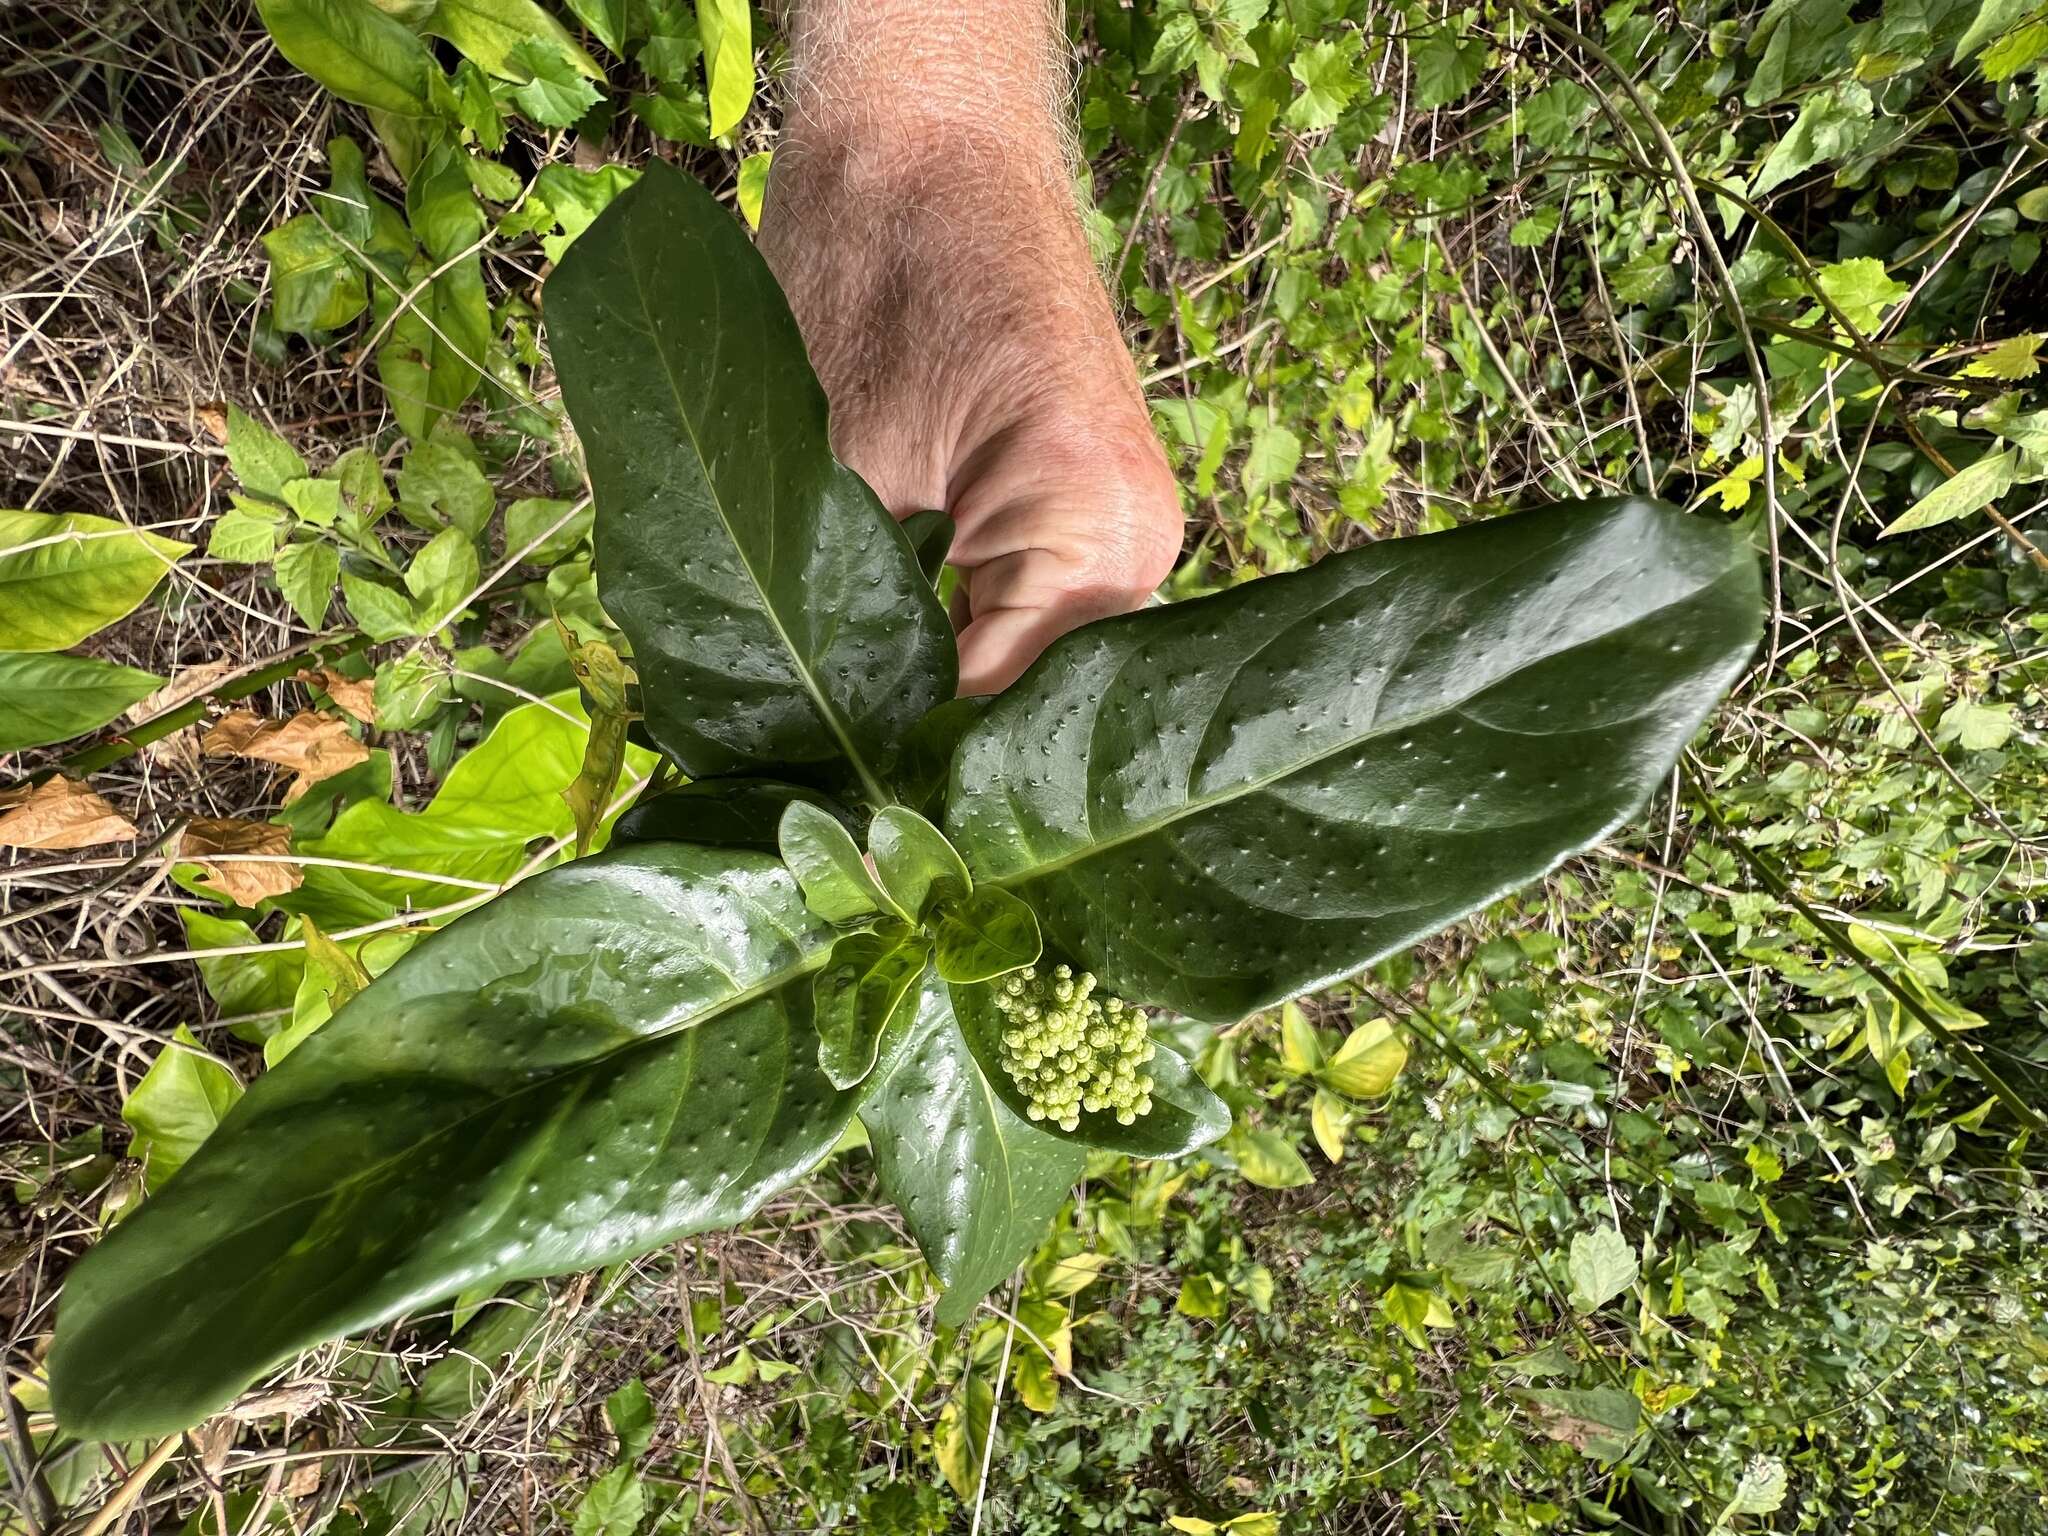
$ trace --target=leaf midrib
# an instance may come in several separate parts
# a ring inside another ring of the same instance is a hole
[[[1280,781],[1311,770],[1331,758],[1360,748],[1396,731],[1416,728],[1462,711],[1465,704],[1505,684],[1535,665],[1550,663],[1595,642],[1590,639],[1521,663],[1484,685],[1439,706],[1372,727],[1336,745],[1290,761],[1281,768],[1197,799],[1191,796],[1169,813],[1142,821],[1109,838],[1092,840],[1066,853],[1011,874],[983,878],[980,883],[1006,889],[1034,881],[1239,799],[1258,794]],[[1731,565],[1682,596],[1594,637],[1602,641],[1635,628],[1681,602],[1693,600],[1725,581],[1737,568]]]
[[[736,531],[699,439],[682,391],[663,344],[652,323],[653,315],[644,285],[643,263],[634,260],[627,262],[634,276],[636,302],[647,324],[643,327],[671,390],[678,419],[701,468],[708,496],[735,554],[760,598],[760,606],[824,722],[862,782],[864,789],[875,806],[884,808],[896,801],[873,772],[851,738],[850,725],[823,693],[807,662],[787,630],[760,574],[756,571]],[[706,263],[715,289],[719,287],[716,261]],[[722,309],[722,290],[717,301]]]

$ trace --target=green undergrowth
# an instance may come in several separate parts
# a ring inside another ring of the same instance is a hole
[[[858,1142],[725,1246],[488,1298],[316,1359],[307,1407],[234,1422],[217,1495],[195,1475],[150,1511],[153,1529],[425,1533],[517,1522],[592,1536],[680,1530],[1724,1532],[2037,1532],[2048,1519],[2048,1279],[2041,1145],[1987,1076],[2047,1103],[2043,567],[2031,541],[2048,474],[2041,237],[2048,228],[2048,12],[2019,0],[1437,8],[1331,0],[1103,0],[1071,7],[1094,241],[1123,301],[1156,420],[1179,461],[1190,528],[1170,597],[1578,493],[1646,492],[1743,522],[1771,557],[1778,611],[1752,674],[1695,745],[1681,780],[1599,853],[1308,1006],[1177,1039],[1234,1111],[1231,1135],[1183,1165],[1097,1155],[1044,1250],[965,1327],[939,1328],[915,1252],[872,1208],[872,1165]],[[74,1105],[9,1135],[18,1235],[59,1255],[170,1174],[242,1089],[432,926],[604,834],[653,758],[590,751],[593,668],[620,638],[595,600],[584,477],[548,373],[535,281],[653,153],[680,160],[754,218],[775,138],[756,80],[782,67],[781,41],[743,5],[573,0],[508,38],[468,22],[492,7],[356,3],[385,58],[369,83],[332,49],[279,45],[344,101],[245,274],[218,287],[266,369],[222,421],[228,470],[201,523],[131,516],[193,547],[90,566],[101,599],[82,630],[0,635],[0,676],[39,711],[0,710],[15,775],[131,762],[117,717],[177,668],[104,642],[137,607],[174,625],[230,595],[331,675],[254,696],[272,717],[313,710],[367,750],[286,803],[281,782],[228,809],[316,862],[291,889],[231,900],[201,863],[176,863],[160,942],[207,952],[189,1049],[160,1041],[119,1077],[125,1124]],[[29,1347],[9,1359],[37,1472],[58,1507],[90,1514],[150,1446],[110,1460],[54,1436]],[[172,283],[232,211],[181,173],[148,226],[149,260]],[[115,58],[91,92],[102,154],[144,186],[165,161]],[[368,419],[298,381],[345,363],[374,377]],[[339,1449],[308,1492],[271,1487],[271,1451]],[[157,827],[202,805],[191,779],[156,789]],[[114,514],[89,498],[39,511]]]

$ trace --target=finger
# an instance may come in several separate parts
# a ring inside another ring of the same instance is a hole
[[[960,690],[961,695],[994,694],[1011,685],[1053,640],[1085,619],[1069,622],[1058,608],[1002,608],[983,612],[971,620],[959,636]]]
[[[1029,548],[995,558],[964,572],[969,617],[1000,608],[1040,608],[1052,606],[1073,594],[1077,576],[1070,559],[1043,548]]]

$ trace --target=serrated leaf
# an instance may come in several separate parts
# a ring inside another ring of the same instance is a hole
[[[855,1108],[818,1073],[810,1013],[811,973],[827,956],[831,933],[805,912],[786,870],[760,855],[643,844],[536,875],[418,946],[255,1084],[175,1181],[70,1269],[48,1363],[54,1407],[66,1429],[87,1439],[167,1434],[211,1412],[268,1365],[314,1343],[465,1289],[605,1264],[745,1215],[827,1155]]]
[[[163,678],[144,671],[92,658],[59,654],[0,652],[0,753],[54,744],[100,728],[165,683]]]
[[[1612,1226],[1601,1226],[1590,1232],[1576,1234],[1571,1241],[1567,1270],[1570,1281],[1570,1298],[1576,1310],[1587,1315],[1631,1288],[1638,1275],[1638,1261],[1634,1250],[1620,1232]]]
[[[1096,973],[1107,993],[1223,1023],[1338,980],[1535,877],[1621,823],[1650,793],[1756,643],[1762,609],[1755,558],[1731,529],[1643,500],[1562,505],[1443,534],[1386,541],[1209,597],[1094,623],[1061,639],[966,732],[955,758],[946,829],[978,881],[1016,893],[1039,915],[1047,948]]]
[[[792,317],[768,269],[730,213],[684,173],[657,161],[578,238],[547,285],[549,331],[566,401],[584,447],[596,496],[598,577],[606,608],[631,640],[653,734],[694,779],[749,772],[802,780],[853,776],[877,805],[889,803],[880,768],[912,725],[956,686],[952,630],[904,537],[869,489],[829,455],[825,406]]]
[[[602,100],[603,93],[562,46],[552,38],[528,38],[510,49],[505,65],[525,77],[510,93],[523,114],[535,123],[558,128],[571,128]]]
[[[229,510],[221,515],[210,528],[206,549],[207,557],[241,564],[263,564],[273,559],[290,522],[289,514],[283,509],[236,496]]]
[[[115,520],[89,515],[0,510],[0,651],[53,651],[68,648],[133,611],[192,546],[138,530]]]
[[[1042,1241],[1052,1217],[1086,1167],[1086,1153],[1080,1146],[1039,1129],[1011,1109],[989,1086],[954,1020],[946,987],[926,982],[910,1033],[891,1063],[878,1073],[860,1115],[869,1132],[882,1188],[902,1213],[930,1267],[946,1289],[937,1318],[943,1325],[963,1322],[981,1297],[1003,1281]],[[1054,1288],[1048,1296],[1072,1294]]]

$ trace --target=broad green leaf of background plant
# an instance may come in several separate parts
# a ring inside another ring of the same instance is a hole
[[[551,346],[595,490],[599,587],[607,610],[631,640],[651,733],[693,778],[751,772],[801,779],[853,777],[874,803],[888,803],[880,766],[919,717],[955,690],[952,631],[906,540],[865,483],[830,457],[824,402],[788,308],[770,272],[732,216],[688,175],[657,161],[579,237],[545,288]]]
[[[69,1272],[49,1364],[54,1405],[66,1429],[87,1438],[125,1439],[181,1429],[219,1406],[270,1364],[322,1339],[369,1326],[455,1292],[610,1263],[689,1233],[737,1221],[828,1154],[856,1107],[818,1072],[810,1010],[812,972],[825,961],[831,934],[804,910],[788,872],[762,855],[640,844],[537,876],[415,949],[255,1084],[177,1177]]]
[[[379,798],[348,805],[324,834],[298,843],[301,852],[390,866],[401,849],[403,868],[469,880],[504,881],[527,862],[536,841],[566,839],[575,833],[575,817],[563,794],[581,773],[589,727],[574,692],[507,712],[485,739],[454,764],[425,810],[408,813]],[[402,907],[428,908],[477,894],[472,888],[368,871],[310,867],[305,884],[284,903],[296,910],[314,910],[329,928],[388,915]],[[629,782],[650,771],[653,755],[628,743],[623,771]]]
[[[367,0],[257,0],[257,11],[286,60],[346,101],[402,116],[422,116],[428,112],[428,76],[434,65],[426,47],[410,30]]]
[[[1567,1268],[1572,1306],[1581,1313],[1591,1313],[1610,1300],[1627,1292],[1638,1276],[1637,1256],[1623,1235],[1613,1226],[1605,1226],[1577,1234],[1572,1238]]]
[[[1036,962],[1043,948],[1036,918],[1027,905],[1008,893],[991,887],[978,889],[965,896],[939,902],[929,921],[934,947],[934,963],[941,978],[949,982],[966,983],[985,981]]]
[[[136,1131],[129,1154],[145,1162],[145,1187],[153,1194],[197,1152],[245,1090],[227,1068],[200,1051],[195,1036],[181,1024],[121,1108],[122,1117]]]
[[[134,610],[192,546],[135,529],[114,520],[90,515],[0,510],[0,651],[56,651],[72,646]]]
[[[946,830],[979,882],[1011,890],[1038,913],[1048,948],[1097,973],[1105,992],[1223,1023],[1344,977],[1532,879],[1621,824],[1646,798],[1755,646],[1761,605],[1756,561],[1734,530],[1648,501],[1621,500],[1561,506],[1439,534],[1386,541],[1210,597],[1095,623],[1064,637],[964,735],[954,763]]]
[[[862,1108],[882,1188],[903,1214],[925,1258],[945,1289],[937,1314],[940,1324],[958,1324],[1043,1241],[1048,1224],[1087,1164],[1082,1147],[1036,1128],[992,1091],[954,1020],[946,986],[928,978],[907,1040],[876,1080]]]
[[[755,79],[750,0],[697,0],[697,17],[702,43],[710,108],[710,132],[713,138],[723,137],[741,121],[752,101]]]
[[[1155,1038],[1155,1054],[1144,1070],[1154,1077],[1153,1109],[1128,1126],[1120,1125],[1111,1111],[1082,1112],[1079,1127],[1071,1133],[1048,1128],[1045,1134],[1146,1159],[1182,1156],[1223,1136],[1231,1127],[1230,1111],[1179,1053]],[[1016,1117],[1029,1123],[1028,1100],[1001,1063],[1001,1017],[994,1008],[988,984],[950,985],[951,1004],[960,1033],[980,1067],[982,1077]]]
[[[165,683],[164,679],[152,673],[86,657],[57,654],[0,652],[0,753],[64,741],[100,727]]]
[[[836,1088],[855,1088],[873,1072],[887,1032],[917,1006],[915,987],[925,972],[930,945],[923,935],[900,924],[886,924],[876,930],[845,934],[835,942],[826,965],[817,973],[814,984],[814,1011],[820,1067]]]

